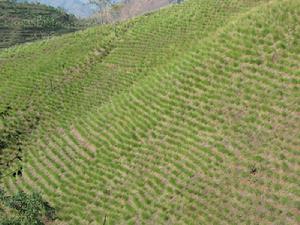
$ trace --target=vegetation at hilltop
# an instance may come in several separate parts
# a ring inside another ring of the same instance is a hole
[[[88,0],[16,0],[19,2],[38,2],[42,4],[49,5],[55,7],[64,9],[67,12],[76,16],[80,18],[87,18],[96,11],[97,11],[97,7],[94,6],[96,5],[88,4]]]
[[[17,44],[35,40],[38,39],[56,34],[61,34],[73,31],[78,29],[79,23],[75,16],[67,14],[61,10],[51,7],[39,4],[25,3],[19,3],[15,1],[5,0],[0,0],[0,49],[8,47]]]
[[[300,2],[296,0],[187,0],[182,3],[125,22],[97,27],[74,33],[8,49],[0,52],[1,78],[0,93],[1,182],[8,192],[39,190],[55,208],[59,208],[58,217],[67,224],[136,224],[284,224],[293,225],[299,223],[300,201],[300,158],[298,149],[300,145],[299,89],[300,75]]]

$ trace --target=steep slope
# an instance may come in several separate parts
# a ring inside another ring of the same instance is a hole
[[[21,177],[5,179],[6,189],[40,190],[51,202],[60,207],[60,217],[69,224],[102,224],[105,217],[108,224],[295,224],[299,223],[300,137],[299,95],[300,35],[300,2],[296,0],[274,1],[261,5],[252,1],[228,1],[221,6],[219,1],[191,1],[133,22],[119,36],[107,55],[101,55],[101,62],[93,64],[85,77],[90,80],[85,91],[74,89],[74,97],[66,91],[42,100],[42,105],[53,99],[53,108],[47,111],[54,119],[48,118],[57,127],[51,131],[43,125],[32,139],[32,144],[28,144]],[[71,107],[76,105],[68,102],[59,108],[55,99],[75,102],[86,110]],[[33,47],[13,50],[2,55],[11,57],[14,51],[26,52]],[[8,98],[19,104],[14,95],[6,94]],[[179,21],[175,20],[177,14],[182,15]],[[64,119],[58,119],[54,110]],[[7,76],[7,85],[12,78]],[[174,21],[174,26],[170,25],[169,21]],[[9,63],[6,68],[9,75]],[[88,115],[81,115],[83,111]]]
[[[65,33],[76,30],[76,26],[77,20],[74,16],[71,16],[61,11],[54,8],[43,5],[37,4],[21,3],[17,3],[12,1],[4,0],[0,0],[0,49],[8,47],[17,44],[35,40],[48,36],[55,34],[60,34]]]
[[[67,118],[71,120],[71,116],[77,113],[76,105],[82,109],[87,106],[89,102],[85,103],[84,99],[80,103],[80,96],[76,94],[92,82],[86,75],[91,66],[100,62],[110,50],[112,41],[117,38],[119,31],[121,34],[126,27],[124,24],[123,30],[113,29],[110,27],[102,27],[61,37],[57,37],[48,42],[48,40],[14,48],[0,53],[1,64],[0,107],[0,173],[1,177],[9,175],[16,172],[18,165],[12,165],[21,160],[24,148],[24,142],[41,124],[45,123],[54,125],[55,120],[63,121]],[[68,103],[73,98],[77,98],[77,104],[76,101]],[[65,111],[70,113],[65,113],[66,117],[61,114]],[[72,92],[75,96],[71,97]]]
[[[196,1],[191,1],[165,9],[157,13],[142,17],[120,24],[91,29],[64,37],[7,50],[0,54],[2,74],[0,74],[2,83],[0,87],[0,108],[2,125],[0,129],[0,146],[2,152],[0,162],[2,176],[7,176],[11,170],[16,170],[15,162],[19,162],[20,156],[23,152],[27,140],[31,141],[31,136],[33,132],[39,133],[38,129],[49,130],[62,125],[71,126],[73,117],[86,113],[87,108],[97,107],[108,102],[113,95],[118,94],[129,89],[131,85],[149,75],[153,71],[169,62],[172,58],[181,57],[182,53],[193,48],[194,43],[206,37],[237,15],[256,5],[260,2],[232,0],[221,3],[217,1],[205,0],[200,2]]]

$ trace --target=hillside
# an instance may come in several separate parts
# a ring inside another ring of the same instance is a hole
[[[92,18],[104,23],[109,23],[117,21],[121,21],[132,18],[132,17],[145,14],[150,13],[154,11],[167,6],[172,3],[174,3],[177,1],[173,0],[122,0],[117,3],[111,8],[108,11],[104,10],[100,10],[100,12],[95,12],[91,18]]]
[[[80,18],[89,19],[92,15],[93,19],[101,17],[102,18],[107,16],[107,20],[123,20],[155,10],[165,6],[171,3],[180,2],[176,0],[112,0],[112,2],[116,4],[110,12],[108,17],[105,13],[96,13],[99,11],[99,7],[95,4],[91,4],[89,0],[16,0],[19,2],[37,2],[55,7],[64,9],[67,12],[75,15]]]
[[[11,1],[4,0],[0,0],[0,49],[4,48],[18,44],[27,42],[39,39],[56,34],[61,34],[73,31],[77,29],[77,19],[73,16],[69,15],[62,11],[54,8],[43,5],[37,4],[22,3],[18,3]]]
[[[91,4],[88,4],[88,0],[18,0],[16,1],[23,2],[39,2],[39,3],[51,6],[58,8],[62,8],[63,9],[67,12],[81,18],[86,18],[92,15],[97,9],[98,8]]]
[[[300,107],[299,73],[300,57],[300,2],[296,0],[225,0],[187,0],[182,3],[118,24],[98,27],[6,50],[0,52],[1,79],[0,92],[0,135],[2,184],[11,194],[17,190],[39,191],[58,211],[61,222],[67,224],[128,224],[298,224],[300,220],[300,182]]]

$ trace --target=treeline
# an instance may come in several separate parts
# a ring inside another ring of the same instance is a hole
[[[57,34],[61,34],[69,32],[74,31],[80,28],[79,20],[73,15],[68,14],[62,10],[40,4],[26,3],[19,3],[15,1],[7,0],[0,0],[0,49],[8,47],[17,44],[35,40],[45,37]]]

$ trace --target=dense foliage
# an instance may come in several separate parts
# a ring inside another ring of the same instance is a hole
[[[43,225],[45,221],[49,222],[54,221],[56,217],[54,208],[49,205],[49,203],[43,200],[40,194],[37,193],[27,194],[23,192],[19,192],[11,196],[7,195],[4,191],[0,189],[0,225]]]

